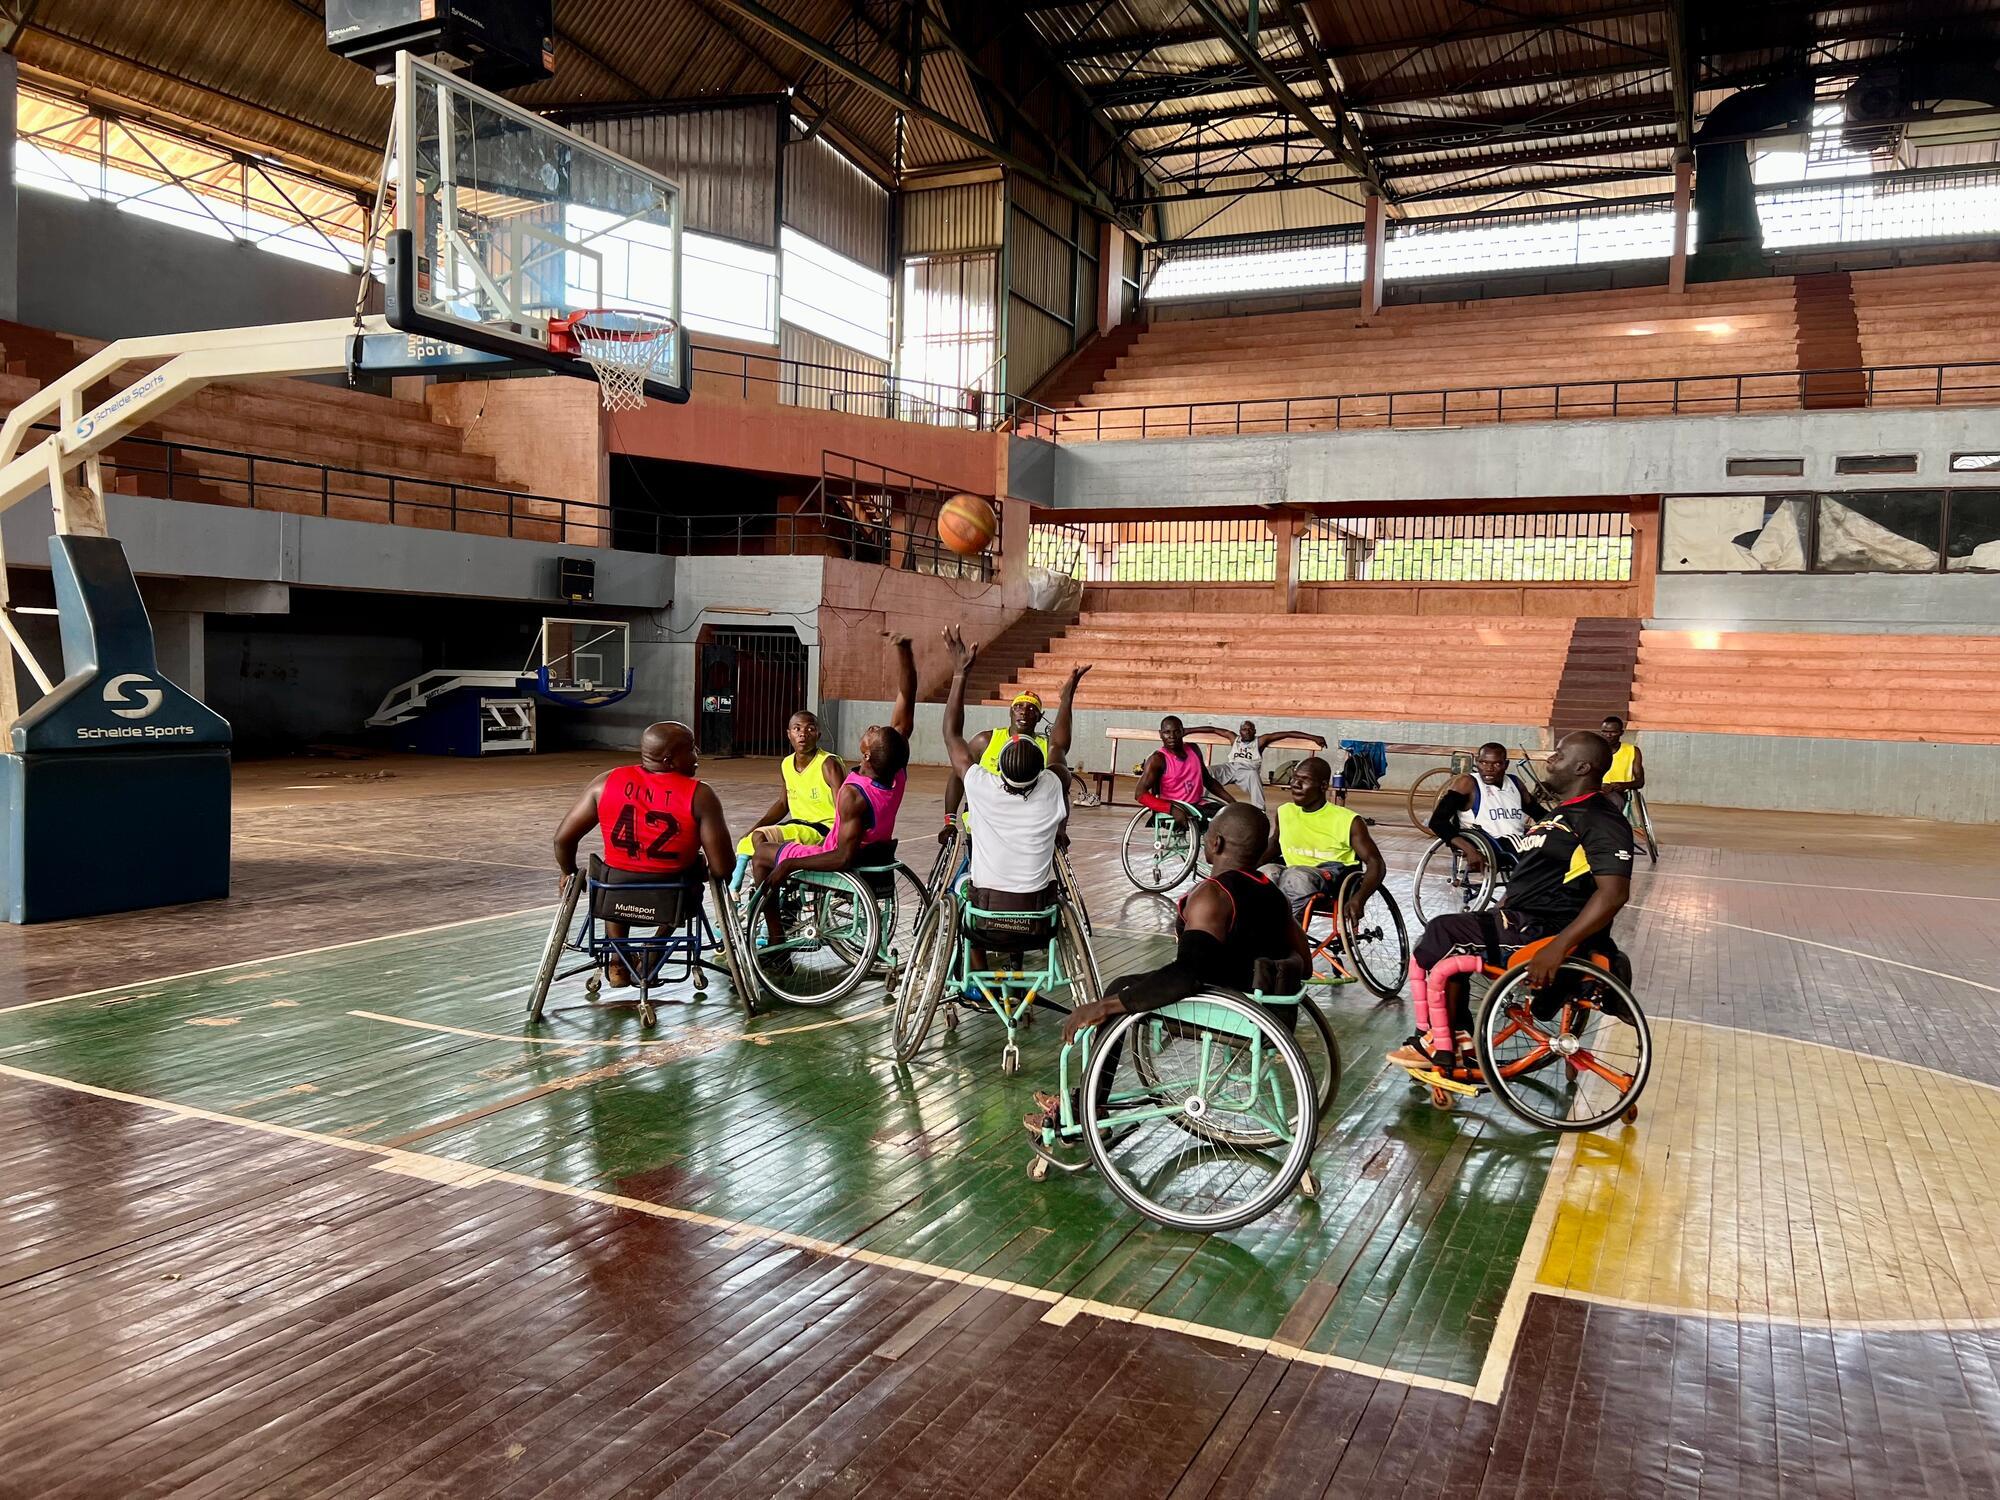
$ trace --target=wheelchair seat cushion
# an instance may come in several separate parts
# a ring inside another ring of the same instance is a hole
[[[1037,892],[1023,893],[982,890],[968,881],[964,889],[968,908],[978,910],[983,915],[967,917],[966,939],[981,948],[1006,952],[1018,952],[1047,944],[1055,934],[1057,923],[1051,912],[1058,904],[1057,888],[1053,884]]]

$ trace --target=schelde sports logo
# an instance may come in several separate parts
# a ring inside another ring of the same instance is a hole
[[[155,714],[164,703],[164,693],[158,688],[149,685],[151,680],[146,674],[124,673],[113,677],[106,682],[101,693],[102,700],[114,715],[127,720],[145,720]],[[157,740],[195,737],[197,730],[192,723],[169,724],[134,723],[120,726],[78,726],[74,738],[83,742]]]
[[[112,712],[123,719],[147,719],[161,707],[164,695],[159,689],[149,686],[141,687],[136,696],[136,705],[123,707],[114,705],[132,704],[135,700],[126,693],[127,685],[148,683],[149,679],[145,674],[125,673],[112,678],[105,684],[102,696],[107,705],[113,705]]]
[[[131,404],[148,396],[163,388],[165,384],[165,372],[156,372],[129,387],[78,420],[73,430],[75,439],[80,440],[89,438],[100,423],[110,421]]]

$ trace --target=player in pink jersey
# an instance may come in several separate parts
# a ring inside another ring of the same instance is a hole
[[[1236,801],[1234,794],[1213,775],[1199,747],[1185,743],[1183,720],[1170,714],[1160,722],[1161,748],[1150,755],[1144,766],[1138,796],[1139,804],[1171,815],[1179,826],[1186,827],[1189,818],[1182,804],[1199,808],[1205,804]]]

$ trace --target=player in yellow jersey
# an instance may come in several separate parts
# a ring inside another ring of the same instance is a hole
[[[1645,788],[1646,780],[1643,757],[1638,747],[1622,740],[1627,725],[1622,717],[1610,714],[1601,722],[1600,733],[1612,749],[1612,759],[1601,786],[1602,793],[1621,806],[1628,800],[1628,793]]]
[[[1295,921],[1314,895],[1335,893],[1346,875],[1358,867],[1364,878],[1348,900],[1356,917],[1385,877],[1385,863],[1365,821],[1358,814],[1329,800],[1331,769],[1326,760],[1313,755],[1297,763],[1290,786],[1293,801],[1279,805],[1264,855],[1265,871],[1289,901]]]
[[[778,761],[783,790],[739,844],[731,889],[740,888],[757,842],[782,846],[786,843],[812,844],[824,839],[834,819],[836,795],[847,773],[839,758],[820,748],[821,726],[816,714],[802,709],[789,720],[787,735],[793,750]]]
[[[1008,723],[1004,730],[985,730],[967,743],[978,766],[999,775],[1001,756],[1009,742],[1018,738],[1030,738],[1042,752],[1044,765],[1066,764],[1071,741],[1074,696],[1081,679],[1090,671],[1090,665],[1080,665],[1072,669],[1061,692],[1058,709],[1046,735],[1039,732],[1043,717],[1043,702],[1039,695],[1026,690],[1016,695],[1010,706]],[[963,796],[962,780],[954,770],[947,784],[945,795],[945,818],[940,843],[951,837]]]

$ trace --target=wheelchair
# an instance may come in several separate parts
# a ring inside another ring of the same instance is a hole
[[[1460,1065],[1447,1074],[1435,1068],[1409,1069],[1412,1079],[1427,1089],[1436,1108],[1451,1109],[1454,1097],[1474,1097],[1490,1090],[1519,1118],[1540,1128],[1566,1132],[1597,1131],[1615,1122],[1632,1123],[1638,1119],[1637,1102],[1649,1078],[1652,1056],[1649,1024],[1630,986],[1630,962],[1614,950],[1572,955],[1541,992],[1528,987],[1527,961],[1549,940],[1543,939],[1513,952],[1502,965],[1485,964],[1473,984],[1486,987],[1473,1029],[1476,1066]]]
[[[706,991],[708,968],[723,967],[746,1014],[754,1013],[752,995],[727,915],[730,909],[721,885],[702,865],[685,877],[670,877],[656,883],[609,882],[601,858],[593,854],[585,870],[566,877],[531,992],[527,1013],[530,1024],[542,1021],[550,988],[557,982],[587,971],[586,997],[595,1004],[602,990],[602,969],[615,959],[630,973],[638,991],[634,1003],[643,1027],[652,1027],[658,1016],[652,992],[661,985],[690,982],[697,995]],[[724,914],[720,932],[709,922],[703,894]],[[616,938],[604,929],[609,922],[628,926],[628,935]],[[586,911],[581,929],[571,936],[578,904]],[[580,955],[581,961],[563,969],[565,954]],[[720,966],[704,958],[719,949],[724,957]],[[651,935],[632,934],[630,928],[653,928]]]
[[[1312,952],[1312,971],[1306,982],[1327,987],[1338,987],[1357,982],[1381,1000],[1395,999],[1401,992],[1408,974],[1410,943],[1400,905],[1383,883],[1365,901],[1358,921],[1347,916],[1347,897],[1364,877],[1359,870],[1349,870],[1333,895],[1311,896],[1299,919]]]
[[[1412,895],[1420,924],[1447,913],[1470,913],[1486,910],[1501,897],[1513,861],[1486,832],[1480,829],[1462,829],[1452,841],[1434,840],[1419,862],[1412,884]],[[1457,845],[1458,839],[1470,844],[1478,851],[1478,869]]]
[[[1656,865],[1659,857],[1659,844],[1642,789],[1634,788],[1628,793],[1625,811],[1629,823],[1642,842],[1650,864]]]
[[[792,1005],[816,1007],[834,1004],[875,974],[884,977],[891,990],[904,967],[926,898],[923,884],[896,856],[896,840],[861,846],[854,867],[844,871],[807,871],[765,881],[749,894],[741,916],[742,950],[759,996],[766,992]],[[769,935],[766,917],[776,910],[779,935]]]
[[[1121,841],[1121,863],[1129,880],[1142,891],[1155,893],[1167,891],[1191,876],[1202,877],[1208,873],[1203,847],[1205,832],[1214,809],[1181,802],[1173,803],[1189,815],[1187,827],[1177,825],[1171,814],[1141,807],[1129,823]]]
[[[1154,1011],[1118,1017],[1063,1046],[1059,1062],[1060,1118],[1030,1138],[1029,1177],[1040,1183],[1051,1169],[1074,1173],[1093,1166],[1122,1200],[1146,1217],[1169,1228],[1198,1233],[1226,1232],[1263,1216],[1295,1192],[1312,1199],[1320,1187],[1310,1168],[1323,1106],[1338,1086],[1338,1052],[1332,1052],[1320,1077],[1278,1011],[1311,1009],[1304,994],[1214,991]],[[1061,1154],[1080,1145],[1081,1160]]]
[[[941,1006],[945,1008],[947,1029],[956,1029],[957,1009],[976,993],[1006,1030],[1000,1068],[1005,1076],[1017,1075],[1021,1064],[1017,1033],[1037,1004],[1063,1010],[1052,998],[1055,990],[1067,991],[1070,1007],[1095,999],[1102,989],[1090,941],[1088,917],[1064,852],[1056,854],[1057,878],[1049,905],[1031,910],[988,910],[973,906],[968,876],[926,910],[913,946],[910,965],[895,1007],[893,1036],[896,1060],[906,1063],[917,1055]],[[974,949],[985,953],[984,967],[973,966]]]

